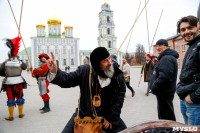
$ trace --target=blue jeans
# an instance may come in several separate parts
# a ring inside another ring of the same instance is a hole
[[[185,124],[190,125],[200,125],[200,104],[192,104],[188,103],[184,100],[181,100],[180,102],[181,112],[183,116],[185,123]]]

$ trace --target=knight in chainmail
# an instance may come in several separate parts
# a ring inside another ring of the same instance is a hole
[[[25,99],[23,97],[23,89],[27,88],[27,84],[25,80],[21,75],[22,74],[22,70],[26,70],[27,66],[24,62],[22,62],[17,55],[19,50],[20,46],[21,37],[17,37],[13,39],[7,39],[6,45],[10,48],[10,51],[8,55],[8,60],[7,60],[1,64],[0,71],[0,76],[6,77],[3,80],[1,90],[6,91],[7,97],[8,98],[7,103],[9,114],[9,116],[4,119],[6,120],[13,121],[14,119],[13,115],[14,111],[14,107],[17,103],[19,112],[19,118],[23,118],[24,116],[23,111],[23,107]]]

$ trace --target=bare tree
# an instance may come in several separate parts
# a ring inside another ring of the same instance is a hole
[[[124,54],[125,58],[130,65],[132,58],[133,60],[133,55],[130,54],[130,53],[126,53]]]
[[[145,58],[146,54],[144,46],[142,44],[138,44],[137,43],[136,48],[135,58],[138,64],[143,64],[145,62]]]

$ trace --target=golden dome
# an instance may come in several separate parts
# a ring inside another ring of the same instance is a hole
[[[63,30],[62,35],[65,35],[65,31],[64,32]]]
[[[49,24],[47,25],[61,25],[61,21],[58,17],[54,16],[49,18],[47,23]]]
[[[73,26],[65,25],[64,28],[67,29],[73,29]]]
[[[40,23],[36,25],[36,28],[45,28],[45,24]]]

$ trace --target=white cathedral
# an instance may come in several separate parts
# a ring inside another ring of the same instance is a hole
[[[47,27],[43,24],[40,24],[36,25],[37,31],[37,37],[31,37],[31,57],[32,57],[31,61],[34,68],[39,66],[39,64],[38,55],[44,53],[48,54],[50,57],[50,53],[51,51],[54,53],[58,66],[63,69],[64,68],[67,66],[77,67],[79,64],[79,38],[74,38],[73,35],[73,27],[71,26],[64,26],[65,31],[61,34],[61,20],[58,18],[54,16],[54,17],[49,18],[47,23],[48,25],[48,34],[46,35],[45,31],[45,27]]]
[[[42,53],[47,53],[50,57],[50,53],[52,50],[56,58],[58,64],[61,69],[63,69],[67,66],[74,67],[76,67],[83,64],[83,60],[87,58],[88,64],[90,60],[89,58],[92,51],[93,50],[80,50],[79,52],[79,38],[74,38],[73,35],[73,27],[71,26],[64,26],[65,31],[61,34],[61,20],[58,18],[54,16],[54,17],[49,18],[47,23],[48,25],[48,34],[46,35],[45,31],[45,27],[47,27],[43,24],[40,24],[36,25],[37,31],[37,36],[35,37],[31,37],[31,48],[28,49],[32,52],[28,54],[31,55],[31,61],[34,68],[39,66],[39,64],[38,55]],[[113,18],[113,12],[110,8],[110,6],[105,0],[104,3],[101,7],[101,10],[99,14],[99,20],[98,29],[99,33],[97,38],[98,46],[107,48],[111,55],[112,54],[116,54],[117,50],[116,43],[117,38],[115,35],[115,26]],[[22,60],[28,63],[28,59],[23,50],[22,52],[18,53]],[[119,51],[117,54],[118,62],[120,65],[122,62],[123,52]]]

